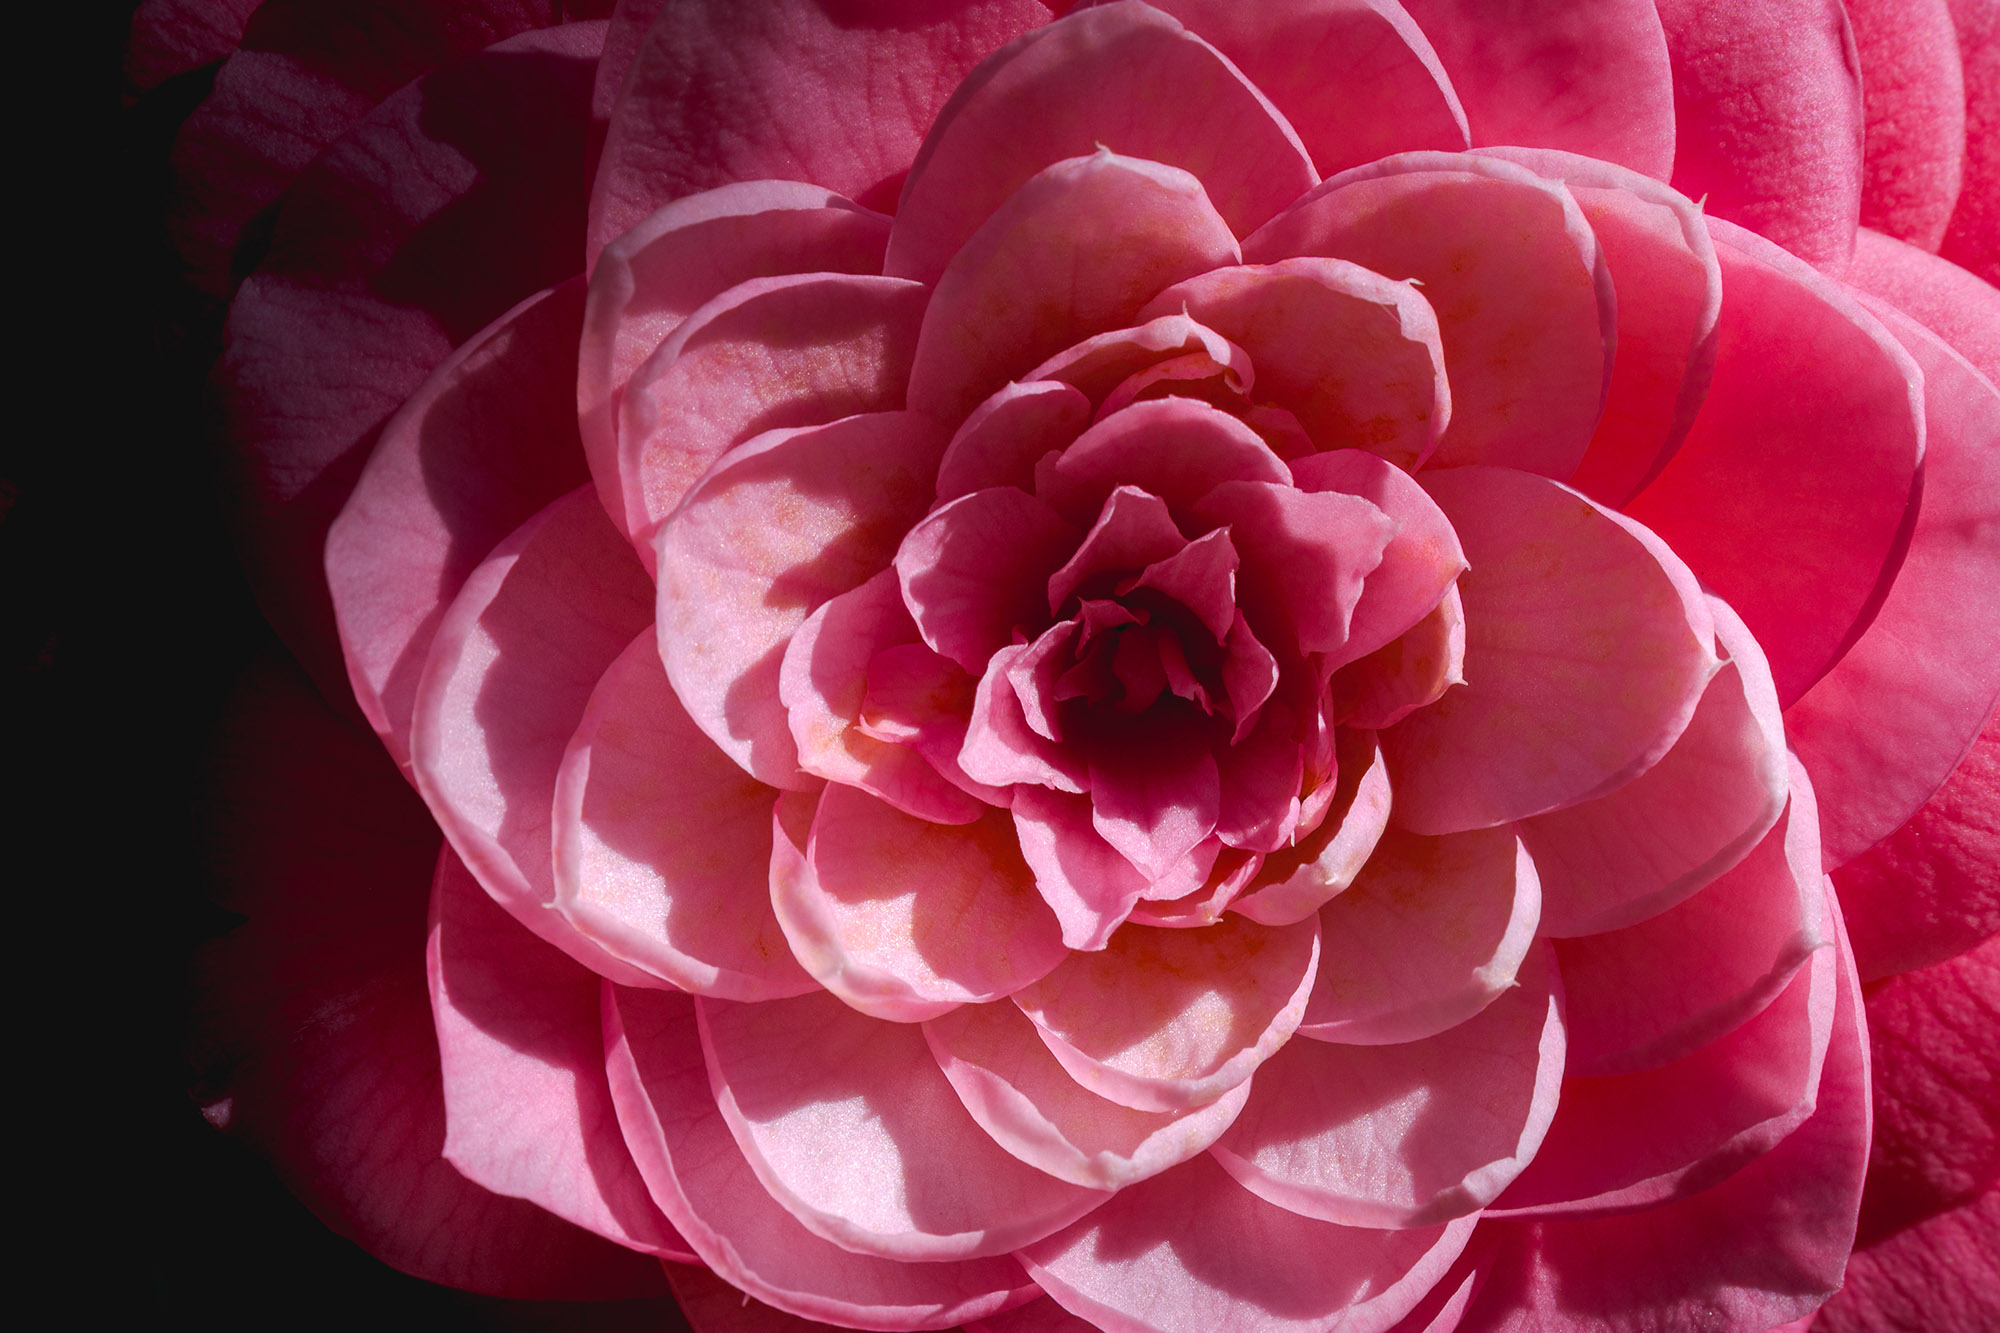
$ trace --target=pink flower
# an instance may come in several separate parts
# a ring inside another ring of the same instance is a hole
[[[321,1214],[402,1269],[507,1295],[643,1293],[659,1256],[696,1328],[1275,1329],[1975,1327],[2000,1298],[1990,1263],[1997,1107],[1987,1054],[2000,900],[1992,712],[2000,684],[2000,432],[1995,25],[1973,6],[1795,3],[1119,0],[1054,17],[1036,2],[620,4],[606,21],[504,5],[390,5],[343,15],[266,0],[182,141],[185,250],[219,289],[247,219],[290,182],[257,270],[235,291],[221,376],[265,609],[331,699],[352,697],[428,811],[378,774],[318,810],[309,784],[368,769],[337,724],[263,695],[272,826],[337,842],[346,875],[284,850],[286,904],[220,951],[247,1065],[212,1109],[271,1149]],[[134,65],[214,36],[163,2]]]

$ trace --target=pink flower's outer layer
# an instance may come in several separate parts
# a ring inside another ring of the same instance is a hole
[[[296,675],[265,671],[229,734],[246,825],[227,878],[248,924],[213,950],[214,1057],[235,1067],[227,1113],[329,1221],[408,1272],[505,1295],[621,1296],[648,1290],[659,1256],[696,1327],[1763,1329],[1815,1318],[1814,1327],[1980,1329],[1995,1317],[1992,935],[2000,920],[1993,702],[2000,687],[2000,241],[2000,27],[1980,2],[1310,0],[1085,4],[1058,19],[1030,0],[628,0],[616,6],[278,0],[238,8],[148,0],[128,60],[140,87],[233,50],[181,144],[183,247],[211,291],[236,286],[219,386],[241,463],[244,534],[263,606],[327,698],[356,701],[431,817]]]

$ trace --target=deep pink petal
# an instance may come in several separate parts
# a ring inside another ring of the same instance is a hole
[[[1015,1263],[1004,1258],[916,1264],[853,1253],[811,1233],[765,1191],[739,1149],[711,1091],[692,998],[668,992],[625,991],[605,986],[605,1042],[611,1087],[626,1140],[655,1199],[706,1264],[733,1285],[767,1303],[802,1317],[901,1330],[945,1327],[1017,1304],[1032,1288]]]
[[[1949,0],[1844,0],[1859,59],[1864,105],[1864,177],[1860,211],[1861,224],[1935,252],[1961,192],[1966,139],[1965,79]]]
[[[1520,0],[1500,6],[1475,0],[1404,0],[1405,7],[1431,41],[1464,106],[1473,142],[1559,149],[1620,164],[1664,181],[1675,160],[1675,112],[1667,46],[1658,14],[1646,0],[1619,0],[1580,8],[1550,0]]]
[[[2000,384],[2000,289],[1950,262],[1863,227],[1857,238],[1854,262],[1842,279],[1850,286],[1893,305],[1934,332],[1970,362],[1989,380]]]
[[[836,1326],[783,1312],[751,1297],[705,1267],[687,1264],[667,1264],[663,1267],[681,1315],[695,1333],[835,1333]]]
[[[688,991],[736,1000],[759,1000],[803,993],[815,984],[793,959],[769,903],[769,865],[776,792],[748,775],[697,728],[668,684],[650,625],[605,670],[566,749],[554,795],[553,849],[556,905],[572,924],[610,954]]]
[[[416,694],[411,746],[413,777],[451,843],[490,894],[531,930],[595,971],[632,985],[660,984],[642,971],[619,961],[578,931],[556,909],[552,859],[552,804],[563,755],[599,679],[647,622],[649,591],[642,571],[586,486],[549,506],[503,543],[475,570],[440,623]]]
[[[927,294],[913,284],[875,276],[807,274],[750,281],[731,289],[692,314],[635,372],[620,398],[617,432],[617,465],[623,524],[644,556],[651,556],[654,534],[699,479],[732,447],[766,431],[819,425],[858,413],[899,412]]]
[[[1259,1070],[1249,1102],[1211,1152],[1239,1183],[1259,1197],[1305,1216],[1349,1226],[1409,1228],[1428,1226],[1472,1213],[1489,1203],[1534,1159],[1557,1108],[1564,1047],[1559,980],[1547,948],[1532,951],[1512,988],[1476,1016],[1421,1041],[1367,1046],[1295,1041]]]
[[[416,684],[440,618],[475,567],[498,543],[544,506],[583,483],[571,433],[576,415],[566,386],[565,359],[576,342],[583,307],[581,282],[573,281],[522,303],[454,352],[389,421],[326,541],[325,569],[354,697],[394,758],[406,765]]]
[[[1015,642],[1016,631],[1035,632],[1048,621],[1045,588],[1075,547],[1078,532],[1045,502],[1016,488],[1003,486],[977,491],[939,507],[914,526],[903,539],[894,561],[904,598],[927,645],[972,673],[983,672],[995,651]]]
[[[939,114],[913,164],[899,204],[885,272],[933,282],[1007,197],[1051,164],[1103,149],[1191,172],[1235,235],[1246,235],[1319,180],[1304,147],[1263,95],[1209,45],[1151,5],[1114,3],[1082,10],[1017,40],[964,83]],[[1177,89],[1170,100],[1155,95],[1164,86]]]
[[[1471,1231],[1470,1218],[1427,1229],[1389,1231],[1342,1227],[1299,1216],[1256,1199],[1205,1156],[1124,1191],[1079,1224],[1025,1249],[1019,1257],[1034,1280],[1063,1306],[1102,1327],[1158,1333],[1201,1327],[1237,1333],[1274,1333],[1341,1328],[1382,1333],[1409,1311],[1458,1255]]]
[[[861,1012],[896,1022],[922,1021],[962,1004],[996,1000],[1045,975],[1065,958],[1056,918],[1039,896],[1005,811],[993,811],[970,825],[947,826],[912,818],[854,787],[835,783],[823,793],[811,830],[803,873],[774,878],[771,897],[793,952],[824,987]]]
[[[1064,944],[1072,950],[1102,949],[1114,930],[1125,920],[1148,885],[1143,876],[1093,828],[1089,797],[1027,784],[1015,790],[1011,808],[1022,853],[1036,875],[1038,889],[1061,923]]]
[[[1129,402],[1145,376],[1171,366],[1197,363],[1235,392],[1241,392],[1255,374],[1247,353],[1214,330],[1182,313],[1178,306],[1161,307],[1156,299],[1152,306],[1160,311],[1134,326],[1095,334],[1061,350],[1027,373],[1026,381],[1055,380],[1070,384],[1089,396],[1101,417]]]
[[[1006,384],[970,414],[956,432],[939,465],[937,498],[941,504],[982,489],[1005,486],[1026,490],[1033,488],[1036,463],[1048,452],[1066,447],[1084,430],[1092,418],[1091,400],[1071,385],[1056,381],[1033,381]]]
[[[2000,69],[2000,14],[1978,0],[1948,0],[1961,56],[1966,94],[1966,127],[1963,184],[1939,251],[1944,257],[1995,284],[2000,284],[2000,205],[1994,202],[2000,191]]]
[[[1330,700],[1342,725],[1374,730],[1388,727],[1437,700],[1452,687],[1464,684],[1463,666],[1465,642],[1463,601],[1455,586],[1451,586],[1434,608],[1400,637],[1340,669],[1330,680]]]
[[[1170,880],[1195,848],[1214,833],[1220,812],[1221,782],[1216,759],[1207,737],[1187,725],[1162,724],[1143,714],[1133,719],[1133,726],[1094,738],[1088,767],[1093,826],[1101,836],[1121,853],[1152,884]]]
[[[1398,527],[1395,520],[1361,496],[1331,491],[1312,491],[1258,481],[1227,481],[1213,489],[1195,508],[1205,522],[1228,525],[1241,561],[1237,600],[1258,637],[1280,654],[1335,653],[1349,642],[1354,611],[1364,595],[1366,578],[1381,564]]]
[[[1046,583],[1050,614],[1057,614],[1082,583],[1110,575],[1129,576],[1188,547],[1188,542],[1175,525],[1165,502],[1136,486],[1121,484],[1110,493],[1094,524],[1065,564],[1051,575]]]
[[[637,370],[689,315],[729,288],[752,279],[809,272],[877,273],[887,238],[888,219],[821,188],[788,181],[754,181],[725,186],[665,205],[607,246],[590,277],[590,294],[579,347],[576,404],[585,451],[608,513],[623,514],[626,506],[618,480],[617,421],[620,395]]]
[[[1047,9],[1031,0],[958,0],[919,9],[893,4],[861,8],[828,0],[740,0],[725,7],[666,3],[632,55],[616,101],[589,205],[591,255],[669,200],[735,181],[769,179],[808,181],[888,212],[925,131],[961,81],[990,51],[1047,20]]]
[[[1396,790],[1395,821],[1414,831],[1434,833],[1490,826],[1551,810],[1615,789],[1655,764],[1685,729],[1717,664],[1709,608],[1687,569],[1659,539],[1636,524],[1543,477],[1499,468],[1460,468],[1423,473],[1425,489],[1451,519],[1471,570],[1457,580],[1467,625],[1463,674],[1467,682],[1381,734]]]
[[[1155,1175],[1205,1150],[1238,1114],[1252,1084],[1247,1079],[1208,1104],[1179,1111],[1140,1111],[1100,1097],[1082,1088],[1053,1056],[1031,1021],[1013,1004],[966,1005],[924,1024],[925,1039],[966,1109],[994,1141],[1021,1160],[1079,1187],[1116,1190]]]
[[[1456,150],[1469,146],[1464,111],[1430,41],[1400,4],[1375,0],[1282,0],[1247,6],[1223,0],[1159,0],[1155,7],[1173,15],[1227,56],[1273,103],[1291,124],[1323,176],[1397,152],[1423,149]]]
[[[910,376],[910,406],[954,422],[991,393],[1085,336],[1131,325],[1135,314],[1160,290],[1188,276],[1240,260],[1236,241],[1193,174],[1104,150],[1046,167],[1015,192],[973,234],[937,279]]]
[[[1818,1333],[1868,1333],[1887,1328],[1921,1328],[1939,1333],[1978,1333],[1991,1326],[1997,1312],[1994,1293],[2000,1290],[2000,1260],[1992,1240],[2000,1231],[2000,1188],[1992,1188],[1971,1203],[1933,1216],[1855,1253],[1847,1262],[1842,1288],[1823,1306],[1811,1326]]]
[[[1045,701],[1038,690],[1031,692],[1038,711],[1032,716],[1013,676],[1033,670],[1036,649],[1056,647],[1072,629],[1068,623],[1054,627],[1033,645],[1001,648],[978,681],[956,765],[970,779],[998,789],[1025,783],[1066,793],[1082,793],[1087,781],[1087,769],[1080,755],[1050,743],[1037,724],[1054,731],[1041,707]]]
[[[1429,838],[1387,831],[1349,888],[1320,909],[1318,922],[1328,943],[1300,1030],[1302,1036],[1343,1044],[1404,1043],[1428,1037],[1472,1018],[1513,987],[1533,944],[1540,900],[1534,866],[1511,829],[1494,829]]]
[[[1921,505],[1900,572],[1872,622],[1851,649],[1785,713],[1786,730],[1825,798],[1824,848],[1827,867],[1843,865],[1908,821],[1956,768],[2000,697],[2000,520],[2000,392],[1930,331],[1885,304],[1874,310],[1922,367],[1925,399],[1925,448]]]
[[[1604,401],[1614,326],[1610,279],[1590,227],[1565,187],[1499,158],[1471,154],[1409,153],[1341,173],[1244,241],[1244,255],[1255,264],[1295,256],[1322,255],[1346,259],[1391,279],[1416,279],[1436,316],[1450,388],[1450,418],[1431,465],[1500,464],[1566,479],[1581,460]]]
[[[1254,431],[1237,418],[1196,399],[1170,397],[1133,403],[1091,425],[1040,477],[1039,494],[1061,510],[1095,517],[1115,487],[1129,484],[1161,499],[1185,518],[1216,487],[1230,481],[1289,487],[1290,475],[1285,464]]]
[[[1861,70],[1840,0],[1762,0],[1723,7],[1700,0],[1656,0],[1672,61],[1677,141],[1672,184],[1690,198],[1704,199],[1708,214],[1759,232],[1806,259],[1839,270],[1851,255],[1862,190],[1864,129]]]
[[[996,1316],[967,1322],[966,1333],[1097,1333],[1097,1326],[1065,1311],[1052,1300],[1042,1297]]]
[[[1266,265],[1223,268],[1169,287],[1140,314],[1144,318],[1182,310],[1248,351],[1255,368],[1255,397],[1290,410],[1321,450],[1363,448],[1404,468],[1413,468],[1429,457],[1450,419],[1452,407],[1436,316],[1420,290],[1340,259],[1301,257]]]
[[[1141,1110],[1181,1110],[1209,1103],[1246,1078],[1291,1037],[1305,1006],[1319,952],[1319,923],[1315,920],[1275,928],[1228,916],[1216,925],[1193,931],[1129,926],[1115,933],[1103,950],[1073,954],[1047,977],[1016,993],[1014,1001],[1040,1029],[1044,1042],[1073,1077],[1095,1094]]]
[[[772,431],[734,450],[704,477],[659,535],[658,623],[662,661],[691,717],[731,758],[769,785],[791,788],[818,783],[801,775],[779,687],[784,647],[813,609],[888,567],[896,539],[928,506],[936,461],[944,442],[936,426],[916,414],[886,413],[852,417],[824,426]]]
[[[166,80],[228,57],[239,45],[247,22],[262,0],[142,0],[131,15],[131,27],[123,63],[123,75],[137,90],[151,90]]]
[[[1604,796],[1520,822],[1522,838],[1536,861],[1543,891],[1542,932],[1561,937],[1586,936],[1631,925],[1676,904],[1732,867],[1763,839],[1783,811],[1787,793],[1786,729],[1762,652],[1738,617],[1719,599],[1709,599],[1718,645],[1729,657],[1708,684],[1686,728],[1660,761],[1633,781]]]
[[[1391,801],[1386,765],[1371,733],[1358,729],[1341,730],[1338,784],[1322,822],[1296,845],[1269,857],[1240,897],[1231,904],[1233,910],[1256,921],[1275,925],[1303,919],[1347,889],[1374,851],[1387,823]]]
[[[495,903],[456,857],[446,855],[440,862],[432,893],[427,969],[442,1066],[446,1135],[443,1155],[469,1179],[499,1194],[530,1200],[564,1218],[632,1249],[686,1262],[694,1256],[652,1202],[621,1137],[604,1070],[599,977],[526,931]]]
[[[995,1257],[1047,1235],[1096,1207],[1107,1196],[1057,1180],[1003,1152],[966,1113],[915,1026],[868,1018],[825,994],[751,1005],[697,999],[702,1045],[718,1109],[763,1187],[813,1232],[861,1254],[902,1261]]]

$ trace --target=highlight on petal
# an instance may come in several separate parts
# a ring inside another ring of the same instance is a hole
[[[999,1256],[1062,1228],[1102,1202],[1107,1195],[1057,1180],[1003,1152],[965,1112],[915,1026],[870,1019],[825,994],[751,1005],[697,999],[702,1046],[717,1107],[762,1186],[811,1231],[857,1253],[908,1262]]]
[[[1245,1108],[1211,1153],[1246,1190],[1293,1213],[1350,1226],[1407,1228],[1428,1226],[1476,1212],[1489,1203],[1533,1161],[1557,1109],[1564,1048],[1559,979],[1546,947],[1526,959],[1517,984],[1473,1018],[1420,1041],[1366,1046],[1294,1041],[1260,1069]]]
[[[772,911],[768,888],[774,802],[779,794],[742,771],[696,727],[669,686],[650,625],[614,660],[597,684],[563,758],[554,795],[553,857],[556,907],[603,950],[686,991],[736,1000],[759,1000],[803,993],[815,984],[794,960]]]
[[[1465,606],[1465,683],[1381,734],[1396,793],[1395,822],[1415,832],[1435,833],[1497,825],[1610,792],[1657,763],[1687,726],[1717,666],[1709,608],[1688,570],[1665,544],[1637,524],[1555,483],[1531,474],[1496,468],[1458,468],[1424,472],[1423,486],[1451,520],[1471,569],[1456,581]]]
[[[1513,987],[1533,944],[1540,900],[1534,865],[1512,829],[1494,829],[1429,838],[1388,830],[1350,887],[1319,910],[1320,929],[1327,944],[1299,1033],[1326,1042],[1370,1045],[1416,1041],[1463,1023]]]

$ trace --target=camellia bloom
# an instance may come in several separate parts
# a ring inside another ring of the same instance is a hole
[[[212,274],[319,137],[231,311],[221,385],[253,481],[249,526],[271,614],[318,679],[343,681],[436,824],[425,961],[375,952],[425,890],[391,877],[318,907],[286,1042],[214,1105],[296,1163],[319,1209],[402,1268],[510,1294],[630,1295],[662,1257],[697,1328],[1331,1329],[1772,1328],[1814,1317],[1870,1241],[1818,1328],[1922,1322],[1971,1329],[2000,1296],[1974,1267],[1912,1297],[1912,1266],[1991,1236],[1995,1101],[1982,1057],[1936,1050],[1991,1008],[1997,877],[1991,719],[2000,684],[2000,298],[1993,289],[1994,25],[1942,6],[1333,0],[893,3],[625,1],[605,21],[492,6],[393,5],[402,35],[358,64],[319,8],[267,0],[184,141],[187,251]],[[1895,1059],[1942,1072],[1871,1084],[1862,982],[1942,962],[1874,992]],[[268,964],[255,913],[221,955],[226,995]],[[394,973],[337,1024],[324,1001]]]

